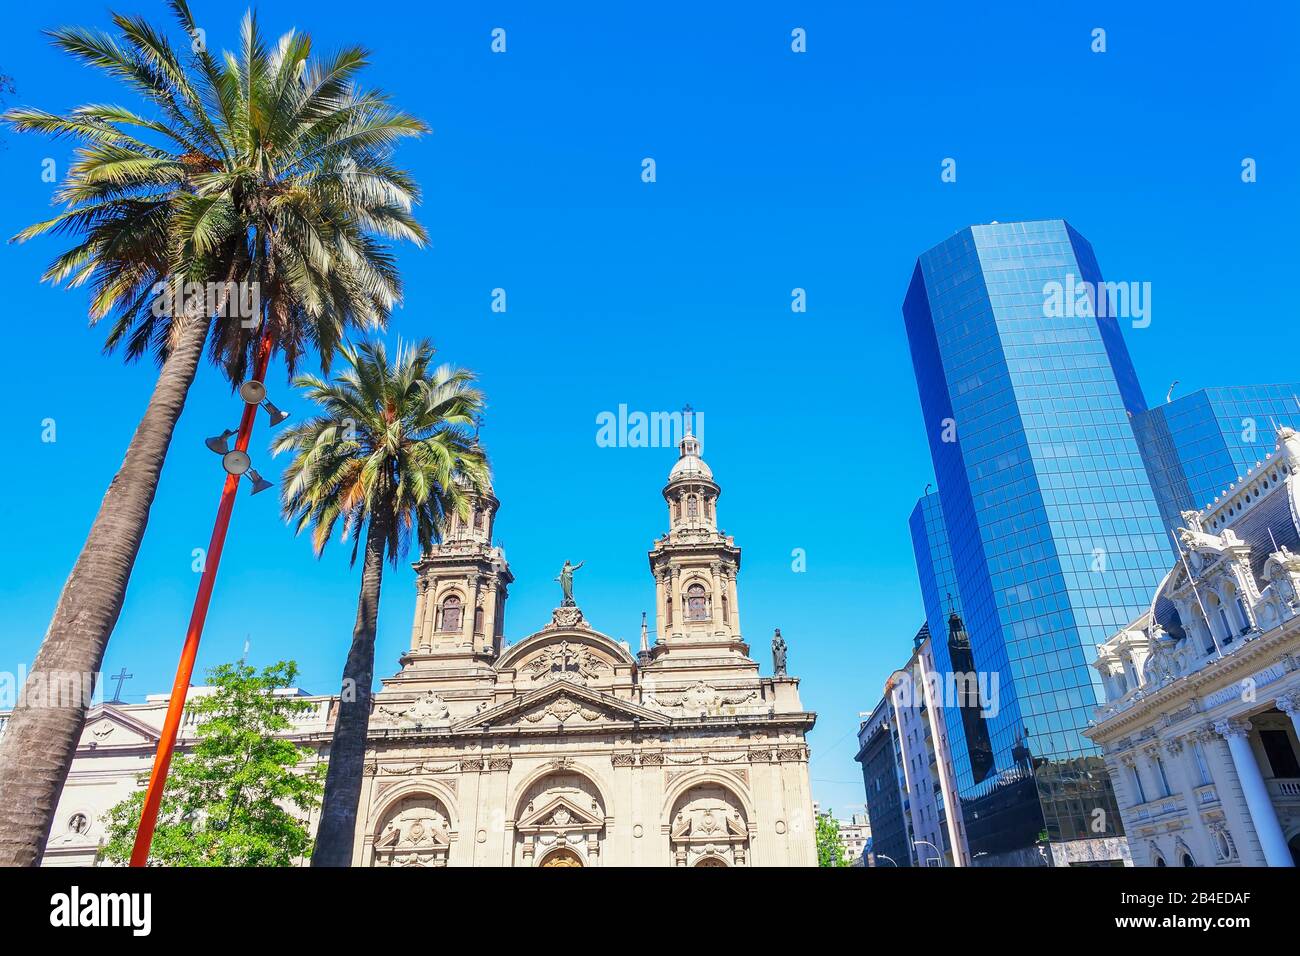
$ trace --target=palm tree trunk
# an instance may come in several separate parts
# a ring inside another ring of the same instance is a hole
[[[368,530],[360,594],[352,642],[345,665],[343,685],[330,748],[320,821],[311,863],[312,867],[346,867],[351,865],[358,807],[361,789],[372,699],[374,652],[387,530],[386,509],[382,507],[373,510]]]
[[[63,588],[50,625],[27,680],[24,697],[15,708],[0,740],[0,866],[30,866],[39,864],[60,794],[69,771],[106,647],[121,610],[130,576],[147,523],[167,450],[201,358],[210,320],[201,316],[184,323],[162,368],[144,415],[129,444],[122,466],[113,478],[72,571]],[[82,693],[67,693],[80,685]]]

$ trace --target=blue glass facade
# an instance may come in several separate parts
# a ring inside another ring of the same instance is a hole
[[[919,499],[909,519],[909,525],[917,566],[927,624],[932,635],[941,635],[946,632],[948,611],[961,612],[960,596],[938,492],[931,492]]]
[[[975,669],[997,675],[999,695],[981,728],[991,743],[993,768],[975,768],[958,719],[947,720],[972,854],[1016,854],[1045,837],[1051,842],[1120,834],[1119,814],[1097,750],[1082,734],[1102,696],[1090,666],[1095,647],[1144,611],[1169,565],[1165,531],[1130,419],[1147,411],[1117,320],[1110,317],[1045,315],[1047,284],[1102,281],[1090,244],[1063,220],[978,225],[963,230],[919,257],[903,309],[937,483],[940,521],[926,521],[925,501],[913,515],[914,541],[919,526],[927,542],[916,550],[924,587],[939,595],[941,575],[951,573],[961,618],[935,629],[933,597],[927,597],[927,618],[936,634],[953,633],[953,648],[967,640]],[[940,526],[946,536],[950,565],[934,558]]]
[[[1180,511],[1203,508],[1248,470],[1273,451],[1278,426],[1300,427],[1300,383],[1206,388],[1181,397],[1134,417],[1134,425],[1146,454],[1152,483],[1166,528],[1181,527]]]

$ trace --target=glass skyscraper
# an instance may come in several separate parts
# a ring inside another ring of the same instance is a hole
[[[929,492],[918,501],[909,519],[909,524],[917,565],[926,621],[932,635],[941,635],[946,632],[949,611],[960,613],[960,598],[938,492]]]
[[[1102,282],[1089,242],[1062,220],[981,225],[964,229],[919,257],[903,309],[937,483],[937,510],[924,498],[912,518],[930,625],[935,637],[936,669],[952,671],[954,648],[985,674],[996,673],[998,692],[979,725],[992,749],[992,761],[974,761],[959,714],[945,714],[972,855],[1002,862],[1033,862],[1050,851],[1056,863],[1072,860],[1069,842],[1123,834],[1109,780],[1096,748],[1082,734],[1102,696],[1090,666],[1096,646],[1145,611],[1170,562],[1167,537],[1131,421],[1147,410],[1116,318],[1087,309],[1048,310],[1048,288]],[[954,615],[947,614],[947,589],[943,575],[951,576]],[[936,612],[948,619],[936,629]]]
[[[1134,417],[1134,426],[1145,452],[1152,483],[1166,529],[1181,527],[1180,511],[1203,508],[1274,450],[1278,426],[1300,427],[1300,383],[1203,388]]]

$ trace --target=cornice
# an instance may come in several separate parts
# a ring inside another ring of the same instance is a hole
[[[1085,731],[1085,735],[1097,742],[1110,739],[1135,724],[1147,724],[1178,708],[1178,704],[1189,698],[1196,700],[1199,706],[1200,691],[1206,689],[1217,690],[1240,678],[1242,671],[1254,672],[1263,658],[1273,658],[1285,662],[1289,672],[1297,668],[1287,648],[1300,639],[1300,627],[1288,626],[1300,618],[1293,618],[1270,635],[1262,636],[1245,644],[1228,656],[1213,661],[1192,674],[1183,676],[1132,703],[1124,710],[1102,721]]]

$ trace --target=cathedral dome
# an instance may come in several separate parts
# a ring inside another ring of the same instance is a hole
[[[679,443],[680,457],[670,471],[669,479],[670,483],[677,480],[700,479],[712,481],[713,477],[712,471],[700,456],[700,441],[688,432]]]

